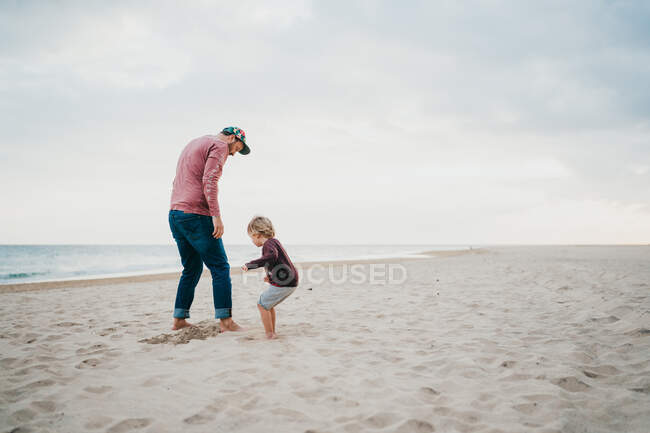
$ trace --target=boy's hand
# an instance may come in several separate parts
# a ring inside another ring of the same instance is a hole
[[[241,268],[244,272],[248,271],[248,269],[246,265],[242,265]]]

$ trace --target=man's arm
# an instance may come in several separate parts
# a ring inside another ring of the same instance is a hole
[[[227,156],[227,146],[225,150],[215,146],[209,153],[204,170],[203,177],[203,192],[207,202],[213,222],[214,228],[212,235],[217,239],[223,235],[224,228],[221,220],[220,211],[218,200],[218,182],[222,173],[223,164]]]

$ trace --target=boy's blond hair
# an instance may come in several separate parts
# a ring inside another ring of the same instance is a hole
[[[247,230],[249,234],[259,234],[265,237],[270,238],[274,238],[275,234],[274,228],[271,221],[267,217],[261,216],[256,216],[249,222]]]

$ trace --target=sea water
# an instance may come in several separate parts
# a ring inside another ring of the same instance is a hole
[[[173,245],[0,245],[0,284],[5,284],[91,278],[159,273],[164,272],[176,272],[182,269],[177,248]],[[425,251],[465,249],[470,247],[463,246],[418,245],[284,245],[293,262],[401,257],[413,256]],[[250,245],[225,245],[231,267],[238,267],[246,262],[259,257],[262,249]]]

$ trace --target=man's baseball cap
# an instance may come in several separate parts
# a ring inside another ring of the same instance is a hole
[[[224,128],[221,132],[227,135],[235,135],[235,137],[243,143],[243,148],[238,153],[245,155],[250,153],[250,149],[246,143],[246,136],[244,131],[240,128],[232,126]]]

